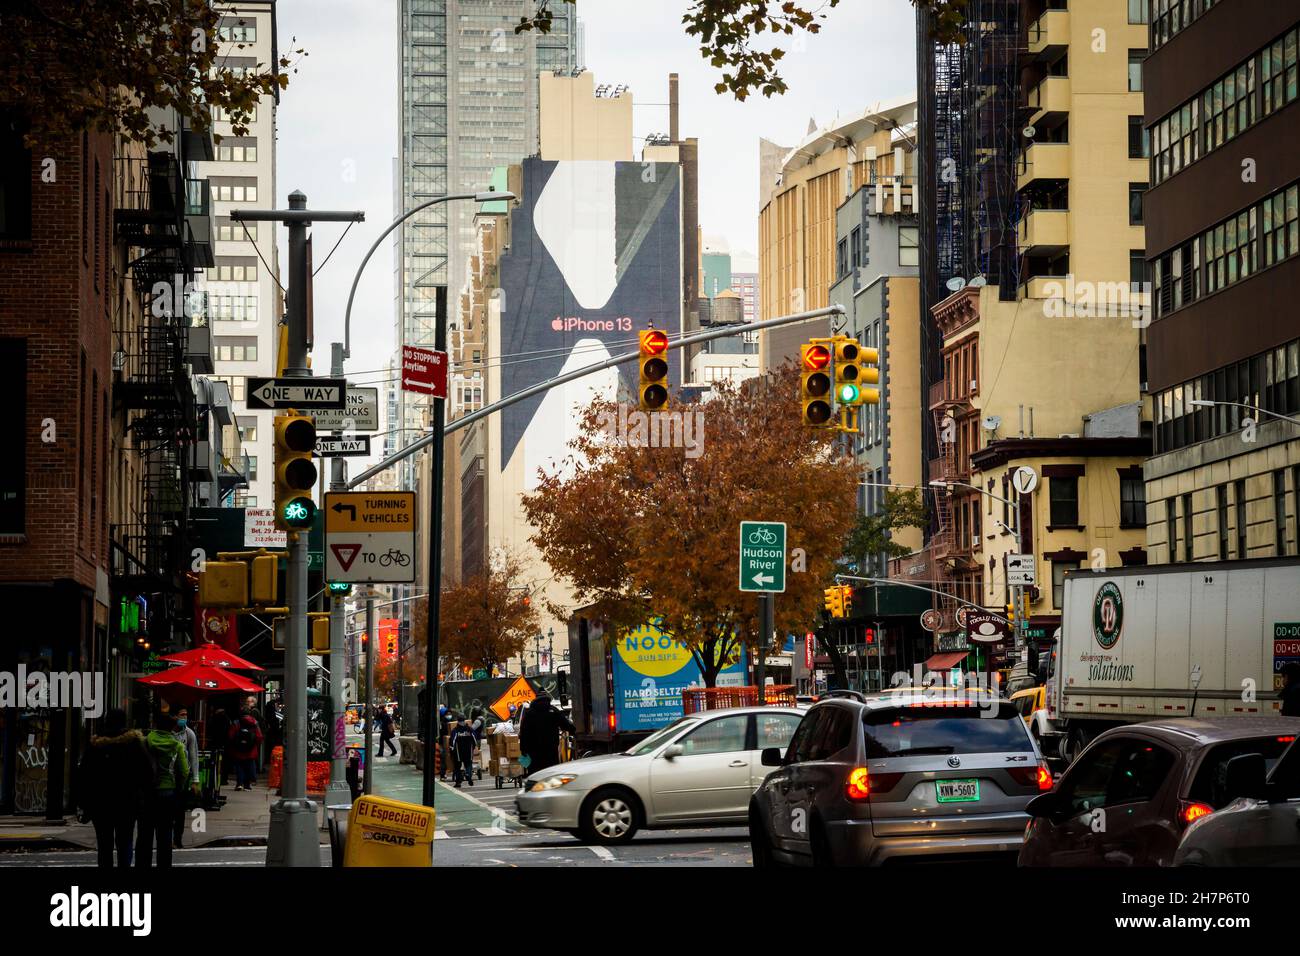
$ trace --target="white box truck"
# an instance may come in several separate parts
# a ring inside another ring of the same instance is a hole
[[[1300,559],[1259,560],[1118,568],[1106,571],[1082,570],[1066,574],[1062,617],[1047,682],[1045,712],[1036,713],[1033,727],[1046,754],[1070,761],[1101,731],[1116,724],[1180,717],[1275,715],[1280,712],[1281,669],[1288,663],[1300,662]]]

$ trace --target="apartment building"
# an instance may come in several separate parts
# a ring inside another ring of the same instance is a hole
[[[1155,291],[1148,360],[1155,425],[1155,454],[1143,466],[1150,513],[1146,544],[1153,561],[1163,563],[1293,556],[1300,552],[1300,323],[1294,311],[1300,298],[1300,107],[1296,106],[1300,10],[1295,4],[1198,0],[1182,3],[1152,0],[1150,23],[1151,53],[1144,63],[1145,125],[1151,144],[1149,190],[1145,209],[1148,259]]]

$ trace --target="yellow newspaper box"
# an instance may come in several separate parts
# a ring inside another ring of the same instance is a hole
[[[428,867],[432,866],[431,849],[435,831],[435,813],[432,808],[374,796],[362,796],[354,803],[349,815],[343,865],[347,867]]]

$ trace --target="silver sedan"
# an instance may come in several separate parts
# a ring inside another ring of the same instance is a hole
[[[639,830],[718,825],[744,825],[751,796],[769,771],[760,760],[764,748],[786,748],[805,711],[801,708],[751,707],[709,711],[689,715],[659,730],[626,752],[561,763],[530,776],[515,803],[520,821],[529,827],[556,829],[571,833],[590,844],[615,844],[627,842]]]

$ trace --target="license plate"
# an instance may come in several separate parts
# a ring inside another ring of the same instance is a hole
[[[979,801],[979,781],[975,779],[966,779],[958,780],[939,781],[935,783],[938,803],[967,802]]]

